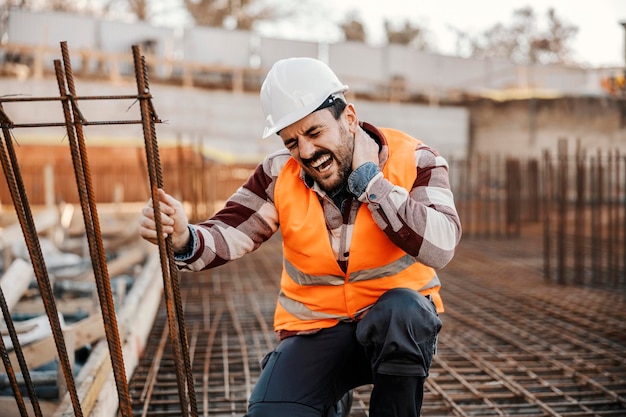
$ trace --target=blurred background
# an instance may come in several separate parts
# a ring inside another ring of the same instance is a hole
[[[464,159],[481,153],[539,158],[545,150],[557,152],[559,139],[568,139],[572,148],[620,148],[625,139],[623,104],[625,33],[620,19],[626,19],[626,2],[603,0],[578,6],[564,1],[446,1],[436,2],[313,1],[285,2],[266,0],[134,0],[130,1],[8,0],[1,7],[0,91],[5,95],[47,96],[56,94],[56,86],[48,81],[53,74],[53,60],[59,58],[59,42],[66,41],[73,54],[73,67],[81,81],[78,95],[123,93],[134,79],[130,47],[138,44],[150,65],[149,77],[159,116],[165,121],[157,132],[164,147],[192,148],[206,162],[255,164],[269,152],[282,146],[277,139],[259,140],[263,122],[257,94],[264,75],[275,60],[291,56],[309,56],[325,60],[350,87],[349,98],[357,104],[361,120],[402,129],[436,147],[445,157]],[[141,142],[141,127],[124,126],[112,128],[93,126],[88,131],[91,143],[121,149],[127,159]],[[14,123],[53,120],[61,115],[60,107],[49,103],[5,103],[5,107]],[[25,129],[18,134],[22,145],[60,145],[63,129]],[[84,102],[81,108],[86,119],[118,119],[128,113],[125,108],[105,102]],[[125,200],[141,200],[136,191],[127,189]],[[41,157],[51,162],[54,152],[44,152]],[[71,198],[61,191],[61,200]],[[0,190],[0,202],[7,199]],[[104,192],[111,199],[112,189]]]
[[[137,218],[150,193],[147,138],[140,121],[139,78],[147,78],[165,189],[183,201],[191,221],[207,219],[246,179],[265,155],[283,146],[278,137],[261,140],[264,123],[258,96],[263,78],[275,60],[303,55],[326,61],[350,89],[346,97],[355,104],[360,119],[382,127],[398,128],[436,148],[448,160],[451,184],[463,225],[463,238],[454,261],[441,272],[447,304],[439,352],[428,385],[423,416],[623,416],[626,412],[626,173],[626,0],[507,0],[372,1],[368,0],[5,0],[0,3],[0,119],[4,180],[0,182],[0,287],[14,299],[8,307],[16,323],[37,318],[54,324],[56,315],[44,309],[40,295],[51,295],[40,283],[44,270],[51,275],[56,305],[66,321],[65,335],[73,333],[76,383],[90,386],[88,398],[101,397],[97,406],[116,410],[112,384],[79,372],[82,366],[104,376],[102,348],[102,319],[110,324],[110,303],[96,300],[87,239],[101,238],[111,276],[128,370],[136,369],[128,387],[118,387],[118,394],[133,394],[133,415],[181,416],[181,381],[173,381],[173,362],[165,316],[155,251],[137,237]],[[196,381],[202,381],[203,415],[230,416],[243,413],[263,356],[274,344],[271,323],[282,252],[277,238],[247,258],[182,281],[191,334],[189,352],[196,353]],[[67,411],[73,378],[62,380],[49,326],[37,343],[26,347],[27,361],[51,416]],[[79,127],[84,133],[93,201],[102,215],[102,229],[92,227],[97,220],[80,218],[87,188],[76,177],[76,161],[68,144]],[[79,114],[66,118],[59,92],[69,73],[76,80],[72,104]],[[6,375],[0,373],[0,408],[10,417],[18,415]],[[17,219],[27,207],[34,211],[35,237],[25,244]],[[367,387],[355,393],[354,417],[366,417],[370,393]],[[62,43],[66,44],[72,68],[60,77],[54,66],[62,57]],[[143,55],[146,71],[138,69],[132,53],[133,46]],[[43,261],[48,265],[35,273],[23,261]],[[13,143],[15,157],[9,162],[3,146]],[[44,255],[29,257],[36,244],[44,245]],[[11,190],[11,175],[20,175],[23,181]],[[22,324],[25,334],[36,325]]]

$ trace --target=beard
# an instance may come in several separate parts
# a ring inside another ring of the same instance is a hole
[[[302,161],[305,171],[318,185],[325,193],[332,196],[347,184],[347,180],[351,172],[352,159],[354,144],[353,138],[345,127],[342,125],[339,132],[341,137],[340,145],[335,151],[325,150],[321,150],[315,153],[312,158]],[[329,175],[328,175],[309,165],[314,161],[326,155],[330,156],[333,166]]]

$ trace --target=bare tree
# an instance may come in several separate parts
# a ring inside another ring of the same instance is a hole
[[[427,39],[427,30],[422,27],[407,20],[399,27],[394,26],[389,20],[385,20],[384,25],[387,40],[389,44],[397,44],[401,45],[412,46],[421,51],[428,51],[433,50],[433,47]]]
[[[127,3],[140,3],[138,2],[148,3],[150,0],[107,0],[93,1],[85,0],[81,1],[73,0],[8,0],[7,7],[15,7],[19,9],[31,11],[44,11],[65,12],[85,15],[100,16],[107,16],[112,9],[124,8]]]
[[[569,62],[572,54],[572,50],[568,43],[574,38],[578,31],[576,26],[566,24],[557,17],[554,9],[549,9],[547,14],[548,22],[548,30],[543,34],[533,39],[530,48],[530,62],[560,62],[562,63]]]
[[[11,1],[9,0],[9,6],[14,6],[26,10],[43,10],[65,12],[76,12],[80,11],[80,7],[75,1],[69,0],[21,0]]]
[[[340,23],[340,27],[342,30],[346,41],[352,41],[365,43],[366,39],[366,34],[364,25],[359,16],[356,12],[352,11],[347,15],[346,20],[342,23]]]
[[[131,16],[137,19],[137,20],[146,22],[151,20],[154,17],[150,6],[156,2],[149,0],[102,0],[99,2],[90,2],[93,3],[98,3],[92,6],[92,13],[103,17],[108,16],[108,17],[115,16],[116,13],[125,16]]]
[[[531,6],[513,11],[513,22],[509,26],[499,22],[476,37],[463,31],[455,29],[457,38],[457,53],[466,53],[473,58],[498,59],[506,59],[521,64],[529,64],[570,63],[572,51],[569,45],[578,31],[577,27],[565,23],[557,17],[554,9],[549,9],[546,16],[548,21],[547,30],[540,31],[537,26],[537,17]]]
[[[250,30],[256,21],[272,19],[278,16],[278,12],[267,6],[263,5],[263,2],[259,0],[184,0],[184,4],[187,10],[197,25],[201,26],[222,27],[230,26],[233,28],[244,30]]]
[[[148,21],[150,17],[149,8],[148,4],[150,0],[128,0],[128,5],[132,14],[140,21]]]

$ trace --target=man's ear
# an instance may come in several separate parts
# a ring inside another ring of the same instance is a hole
[[[344,116],[346,121],[348,125],[349,131],[354,134],[357,130],[358,126],[358,119],[355,107],[352,103],[348,103],[344,111]]]

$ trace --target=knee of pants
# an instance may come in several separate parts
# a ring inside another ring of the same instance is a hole
[[[247,412],[244,417],[266,417],[287,416],[310,417],[320,417],[320,411],[302,404],[292,403],[256,403],[250,405]]]
[[[418,292],[410,289],[399,288],[388,291],[382,295],[358,325],[356,337],[370,357],[373,372],[395,375],[412,375],[427,376],[435,351],[437,335],[442,325],[432,301]]]
[[[273,350],[264,357],[261,364],[262,368],[261,374],[253,390],[249,399],[248,410],[244,417],[264,417],[287,416],[320,417],[320,411],[314,407],[301,403],[291,401],[287,395],[283,396],[279,394],[289,390],[287,388],[283,389],[270,388],[270,383],[271,377],[274,372],[274,368],[281,353]],[[280,380],[279,386],[284,381]]]

